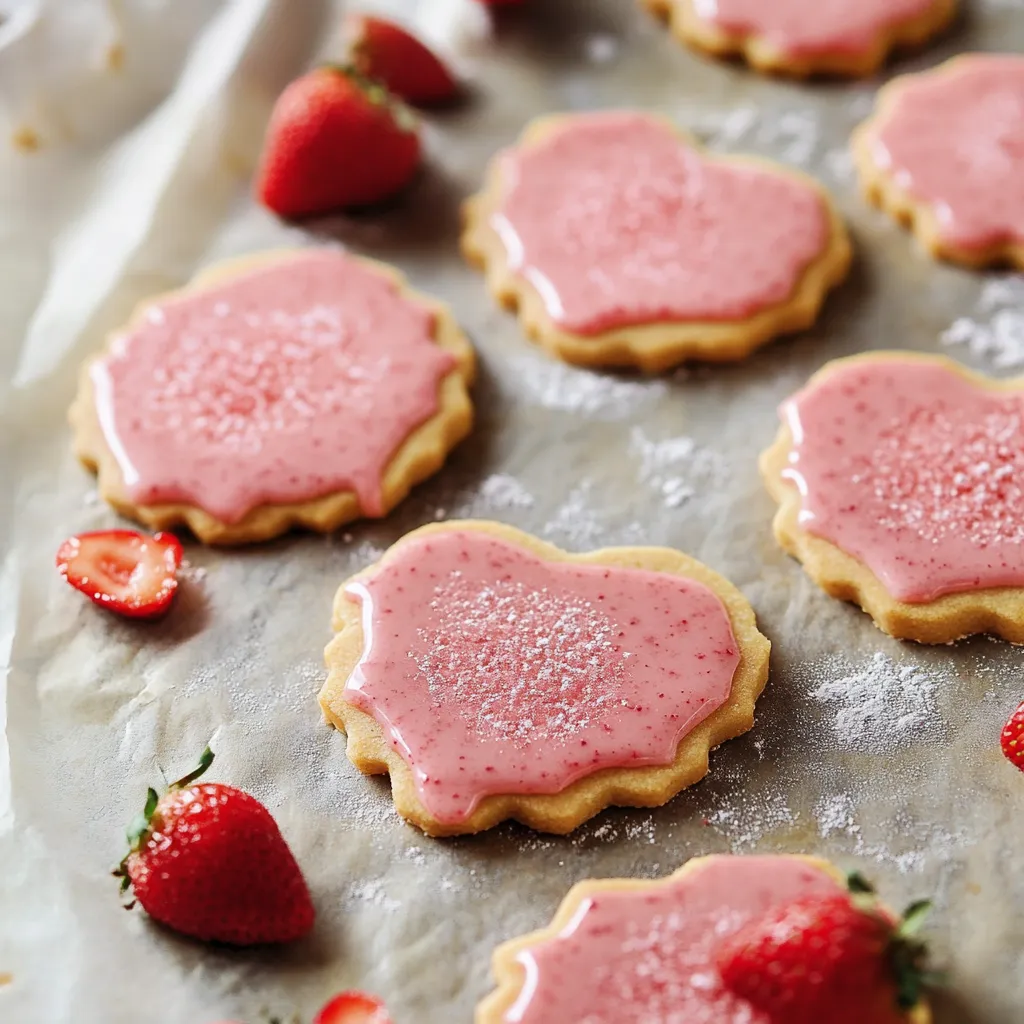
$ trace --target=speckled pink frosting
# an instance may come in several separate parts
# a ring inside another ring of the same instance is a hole
[[[710,857],[689,874],[639,889],[597,892],[584,900],[570,922],[556,937],[519,953],[518,960],[525,968],[526,980],[516,1002],[503,1018],[504,1024],[752,1024],[768,1024],[768,1016],[725,988],[714,964],[719,945],[748,922],[785,903],[814,896],[831,896],[845,891],[836,880],[817,867],[793,857]]]
[[[785,475],[801,493],[800,527],[864,562],[895,599],[910,602],[929,602],[945,594],[995,587],[1024,585],[1024,394],[992,391],[975,385],[944,362],[879,359],[841,365],[791,398],[781,410],[795,440]]]
[[[707,586],[669,574],[588,564],[545,561],[525,549],[479,530],[451,529],[417,537],[394,548],[377,569],[347,587],[348,598],[361,602],[365,651],[345,688],[345,699],[375,718],[412,770],[419,798],[433,817],[444,824],[464,821],[487,794],[551,794],[602,768],[671,764],[681,739],[728,699],[740,654],[725,606]]]
[[[439,383],[454,366],[454,358],[434,343],[434,313],[401,293],[391,278],[335,250],[309,250],[149,306],[142,320],[116,339],[109,354],[93,364],[91,375],[101,430],[121,469],[130,499],[137,504],[183,503],[203,509],[225,523],[236,523],[255,507],[269,503],[301,503],[340,491],[355,491],[364,515],[382,514],[382,475],[401,443],[439,408]]]
[[[794,57],[804,57],[822,54],[857,54],[869,52],[880,38],[894,26],[917,19],[936,7],[936,0],[693,0],[695,12],[702,19],[734,35],[755,36],[762,39],[779,52]]]
[[[869,137],[874,162],[909,196],[927,205],[935,215],[944,241],[966,249],[981,249],[1006,242],[1024,243],[1024,56],[974,55],[958,59],[951,65],[903,80],[893,105],[886,110]]]
[[[821,195],[808,183],[758,165],[710,159],[682,139],[663,121],[643,114],[624,112],[574,115],[541,140],[506,152],[500,162],[503,192],[492,222],[505,247],[510,267],[537,289],[552,320],[564,329],[587,336],[616,328],[663,322],[740,321],[788,300],[808,267],[828,246],[829,219]]]

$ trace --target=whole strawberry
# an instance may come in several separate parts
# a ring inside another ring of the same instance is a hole
[[[459,93],[458,83],[444,63],[422,42],[399,25],[382,18],[359,13],[350,15],[346,22],[345,29],[349,59],[353,67],[366,78],[377,80],[393,94],[414,105],[427,106],[449,102]]]
[[[284,217],[298,217],[375,204],[393,196],[413,179],[422,157],[417,124],[411,113],[382,87],[353,72],[334,66],[318,68],[291,83],[280,96],[271,115],[256,184],[257,197],[269,208]]]
[[[925,901],[911,906],[902,920],[895,922],[879,909],[870,887],[858,876],[851,876],[852,897],[845,894],[812,897],[780,906],[762,918],[755,919],[722,943],[715,960],[723,985],[767,1015],[772,1024],[900,1024],[906,1020],[906,1011],[918,1004],[929,975],[924,971],[925,947],[914,936],[929,906]]]
[[[177,931],[199,939],[241,945],[288,942],[309,933],[315,920],[309,892],[296,862],[268,810],[254,798],[228,785],[198,782],[215,758],[207,747],[194,771],[172,784],[162,797],[150,788],[143,814],[133,823],[128,832],[130,851],[114,874],[122,878],[122,892],[131,887],[138,903],[155,919]]]
[[[1017,768],[1024,772],[1024,702],[1022,702],[1004,725],[1001,735],[1001,747],[1007,759]]]

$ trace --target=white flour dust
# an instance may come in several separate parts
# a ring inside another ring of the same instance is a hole
[[[836,708],[833,726],[836,738],[843,747],[878,753],[890,751],[907,742],[923,739],[934,732],[938,724],[935,681],[924,670],[912,665],[898,664],[879,651],[862,667],[837,679],[822,683],[808,693],[811,698]],[[828,675],[836,668],[825,662],[817,675]]]
[[[579,551],[610,545],[625,545],[643,543],[647,532],[640,523],[630,523],[615,529],[599,509],[599,504],[593,495],[593,483],[585,480],[574,488],[544,526],[542,532],[543,536],[572,550]]]
[[[640,457],[639,478],[659,495],[667,508],[680,508],[701,491],[721,486],[725,481],[727,470],[725,460],[717,453],[701,447],[691,438],[683,436],[657,441],[650,439],[640,427],[635,427],[631,436],[631,449]]]
[[[1024,366],[1024,277],[1017,275],[1007,275],[992,280],[986,284],[973,316],[958,318],[941,336],[942,344],[950,346],[965,346],[972,355],[990,360],[995,368],[1016,368]]]
[[[451,511],[452,518],[489,517],[493,514],[515,510],[531,509],[535,504],[535,497],[521,482],[511,475],[503,473],[496,473],[485,478],[475,493],[456,502]]]

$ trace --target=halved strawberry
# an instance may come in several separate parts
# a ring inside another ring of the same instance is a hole
[[[351,65],[362,75],[380,82],[393,94],[411,104],[426,106],[445,103],[453,99],[459,91],[457,80],[443,62],[425,44],[399,25],[385,19],[363,14],[353,14],[346,20],[345,33]]]
[[[393,1024],[383,1003],[374,997],[360,991],[347,991],[335,997],[322,1008],[312,1024]]]
[[[59,548],[56,558],[57,569],[70,584],[101,606],[127,617],[152,618],[164,613],[170,605],[178,585],[176,574],[183,557],[183,548],[175,536],[163,532],[150,536],[131,530],[104,530],[71,536]]]

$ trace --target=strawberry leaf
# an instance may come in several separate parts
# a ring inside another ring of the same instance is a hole
[[[847,876],[847,887],[852,894],[859,895],[875,895],[875,888],[858,872],[850,872]]]

